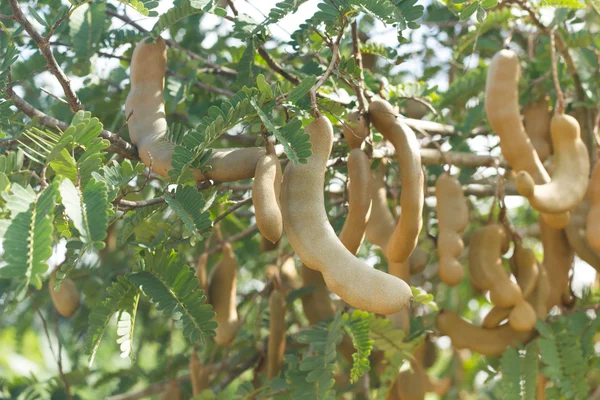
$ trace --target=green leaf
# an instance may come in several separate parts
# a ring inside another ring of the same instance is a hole
[[[267,83],[263,74],[259,74],[257,77],[257,87],[262,97],[262,98],[269,99],[273,97],[273,94],[270,85]]]
[[[156,308],[164,314],[182,323],[184,336],[193,344],[199,340],[203,342],[205,336],[214,337],[217,324],[214,320],[215,315],[210,304],[205,304],[206,298],[204,291],[199,289],[198,281],[191,269],[181,261],[178,255],[173,250],[170,254],[163,250],[159,250],[155,253],[148,252],[144,258],[145,264],[145,270],[128,274],[127,278],[136,286],[141,288],[144,294],[155,304]]]
[[[288,97],[289,100],[294,103],[303,98],[310,90],[315,84],[318,78],[314,75],[310,75],[302,80],[303,81],[291,91]]]
[[[200,14],[205,12],[193,6],[194,2],[191,3],[186,0],[180,5],[174,6],[165,13],[160,15],[150,33],[152,37],[157,37],[164,31],[170,28],[191,15]]]
[[[349,314],[343,314],[344,324],[344,328],[351,339],[355,349],[358,349],[353,355],[353,364],[350,373],[350,379],[351,383],[355,383],[361,377],[370,370],[369,356],[373,347],[374,341],[370,339],[369,322],[372,317],[369,313],[360,310],[356,310]]]
[[[498,2],[498,0],[483,0],[481,3],[481,7],[487,10],[496,6],[497,6]]]
[[[207,212],[202,212],[205,202],[202,194],[193,187],[189,186],[178,186],[174,194],[175,195],[165,194],[165,199],[170,208],[174,210],[177,215],[181,218],[187,228],[195,234],[199,238],[201,237],[200,233],[211,226],[210,214]]]
[[[161,212],[168,207],[166,203],[160,203],[151,206],[139,208],[133,212],[129,213],[123,222],[123,225],[119,231],[116,244],[121,245],[125,244],[128,239],[136,228],[155,214]]]
[[[557,8],[576,9],[580,9],[585,8],[585,4],[576,0],[543,0],[541,4],[541,5],[545,6],[549,6]]]
[[[76,8],[72,13],[69,19],[69,31],[73,49],[76,55],[80,57],[91,57],[94,49],[98,45],[103,34],[106,20],[105,10],[106,6],[106,2],[95,2],[84,4]]]
[[[28,9],[30,13],[38,23],[40,23],[42,26],[49,27],[49,25],[45,19],[41,17],[33,7],[29,6],[28,5]]]
[[[461,21],[465,21],[467,20],[475,13],[479,6],[479,2],[473,2],[467,6],[461,11],[459,16]]]

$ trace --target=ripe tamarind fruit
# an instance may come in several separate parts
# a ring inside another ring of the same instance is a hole
[[[402,190],[400,201],[402,212],[394,230],[388,242],[386,253],[389,261],[396,262],[403,262],[407,260],[416,246],[423,222],[422,215],[424,200],[424,176],[421,167],[420,145],[413,131],[406,124],[399,120],[393,107],[386,100],[373,100],[369,106],[369,115],[374,125],[384,137],[394,146],[400,167]]]
[[[545,184],[550,182],[551,180],[528,136],[521,120],[519,107],[518,83],[520,75],[520,67],[517,55],[513,50],[501,50],[493,57],[489,68],[486,82],[485,107],[489,123],[500,139],[500,146],[503,156],[516,172],[524,171],[528,173],[536,184]],[[554,213],[543,213],[542,218],[554,228],[564,228],[568,222],[568,213],[564,212]]]
[[[550,182],[542,184],[535,184],[534,179],[527,171],[519,171],[516,178],[516,186],[519,193],[528,199],[531,206],[540,212],[557,213],[568,211],[575,207],[585,196],[587,189],[590,166],[586,145],[581,139],[579,123],[573,116],[556,114],[551,119],[551,132],[554,151],[553,160],[554,171]]]
[[[347,250],[338,238],[328,220],[324,204],[324,179],[327,162],[331,151],[333,139],[333,129],[329,120],[322,116],[317,118],[305,128],[310,137],[313,153],[306,164],[288,164],[285,170],[281,194],[281,203],[285,229],[291,246],[304,264],[308,267],[321,272],[328,287],[351,306],[368,311],[386,315],[394,313],[405,307],[412,295],[410,288],[404,281],[377,270],[357,258]]]
[[[279,202],[282,174],[279,160],[275,154],[266,154],[257,163],[252,191],[252,199],[255,211],[256,224],[263,237],[275,244],[281,238],[283,231],[283,224]]]
[[[370,175],[371,176],[369,161],[367,155],[361,150],[357,148],[352,150],[349,155],[347,163],[348,173],[348,204],[349,204],[347,216],[339,236],[341,242],[352,254],[356,255],[364,239],[367,222],[369,218],[371,207]]]
[[[131,59],[130,72],[131,87],[125,103],[125,108],[130,137],[133,144],[137,146],[139,156],[146,166],[159,175],[168,178],[168,171],[172,168],[171,163],[174,146],[167,138],[168,127],[166,117],[163,97],[167,58],[165,41],[159,36],[154,43],[151,38],[145,38],[140,41],[135,48]],[[199,171],[194,171],[197,181],[210,179],[222,182],[228,182],[252,178],[258,161],[265,153],[264,149],[255,147],[238,149],[214,149],[206,165],[211,165],[212,169],[204,174]]]
[[[532,249],[523,247],[521,243],[516,243],[512,260],[515,266],[515,270],[514,273],[524,298],[528,298],[535,288],[539,275],[539,265]]]
[[[190,378],[192,386],[193,395],[196,396],[209,387],[209,376],[207,367],[202,366],[198,357],[194,349],[191,356],[190,355],[189,368]]]
[[[489,278],[485,271],[489,267],[489,263],[496,265],[499,263],[501,268],[501,255],[507,251],[510,243],[503,227],[498,224],[491,224],[486,226],[481,227],[472,235],[469,246],[469,269],[473,285],[480,290],[489,290],[494,284]]]
[[[426,268],[428,261],[428,255],[426,251],[419,247],[416,247],[412,253],[409,259],[410,269],[410,275],[416,275],[422,272]]]
[[[590,209],[587,218],[586,236],[588,241],[593,249],[600,251],[600,161],[597,161],[594,168],[590,179],[589,186],[590,186],[589,191]]]
[[[199,286],[200,289],[205,291],[206,294],[208,286],[207,273],[207,267],[208,257],[209,257],[208,253],[202,253],[198,258],[196,262],[196,269],[195,274],[198,280]]]
[[[278,241],[275,243],[273,243],[268,240],[261,235],[260,238],[260,251],[263,252],[268,252],[273,250],[277,248],[280,241]]]
[[[348,143],[351,149],[360,149],[361,146],[366,137],[368,137],[370,133],[367,119],[357,110],[348,113],[347,121],[342,127],[343,136]]]
[[[179,386],[176,380],[172,379],[173,380],[170,380],[169,384],[165,391],[164,391],[160,397],[160,400],[183,400],[183,393],[179,387]]]
[[[590,244],[586,237],[586,226],[590,208],[590,204],[588,198],[584,198],[572,211],[569,223],[565,229],[567,239],[571,247],[579,258],[586,262],[598,271],[600,271],[600,252],[594,249]]]
[[[224,242],[222,248],[223,259],[213,268],[209,282],[208,293],[208,297],[213,306],[213,309],[216,314],[215,320],[218,324],[215,338],[216,343],[224,346],[232,342],[237,334],[240,324],[237,311],[236,302],[237,272],[238,264],[232,247],[229,242]]]
[[[69,318],[75,314],[80,305],[80,294],[76,286],[74,281],[69,278],[62,279],[60,290],[55,292],[56,270],[51,273],[49,284],[49,289],[51,298],[54,306],[58,313],[64,317]]]
[[[284,292],[288,293],[300,287],[299,279],[294,258],[290,256],[285,260],[283,262],[280,268],[280,275]]]
[[[365,233],[367,240],[380,247],[385,255],[388,241],[395,229],[395,220],[393,215],[388,207],[386,187],[385,185],[386,167],[386,162],[382,159],[373,172],[371,182],[371,196],[372,200],[371,213],[367,223]]]
[[[559,230],[549,227],[544,220],[540,219],[539,223],[540,227],[540,237],[542,244],[544,257],[543,264],[547,273],[551,288],[547,304],[548,310],[554,306],[562,304],[563,293],[568,292],[569,284],[569,272],[573,264],[574,258],[573,252],[568,241],[564,230]]]
[[[285,316],[286,306],[285,297],[279,289],[274,289],[269,296],[269,308],[270,314],[268,347],[267,356],[267,375],[269,379],[278,376],[282,364],[285,351],[286,339],[286,331]]]
[[[396,389],[397,398],[401,400],[423,400],[425,397],[426,390],[425,390],[427,375],[423,366],[424,345],[422,342],[415,350],[413,353],[414,357],[410,362],[411,369],[400,372],[392,390]]]
[[[438,267],[440,279],[446,284],[450,286],[454,286],[460,283],[464,275],[463,267],[457,259],[461,254],[464,248],[464,244],[460,234],[468,227],[468,209],[467,202],[460,184],[455,178],[446,173],[438,177],[436,184],[436,208],[438,220],[439,232],[437,246],[439,261]]]
[[[552,154],[552,144],[550,132],[550,123],[552,116],[549,106],[549,100],[547,96],[541,96],[539,99],[526,105],[523,109],[523,119],[524,127],[539,158],[542,163]]]
[[[500,306],[495,306],[487,313],[482,322],[482,328],[494,328],[500,326],[503,321],[507,319],[511,311],[511,308],[499,307]]]
[[[488,356],[498,356],[504,353],[507,347],[515,347],[517,342],[524,344],[530,340],[534,335],[534,331],[523,332],[519,332],[513,329],[510,325],[506,324],[493,328],[484,328],[476,326],[464,320],[457,314],[449,310],[443,310],[436,316],[436,326],[442,335],[449,336],[452,342],[453,347],[457,349],[467,348],[480,354]]]

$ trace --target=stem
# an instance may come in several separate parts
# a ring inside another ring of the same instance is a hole
[[[360,72],[358,78],[358,84],[355,88],[356,93],[359,106],[359,109],[363,114],[367,111],[366,106],[366,99],[364,82],[364,78],[362,56],[360,46],[360,39],[358,33],[358,26],[356,20],[351,23],[352,39],[353,49],[353,53],[356,63],[359,68]]]
[[[554,83],[557,98],[556,113],[559,115],[563,115],[565,110],[565,104],[564,95],[560,86],[558,75],[556,48],[555,36],[554,29],[549,31],[550,40],[550,44],[552,67],[552,75]]]

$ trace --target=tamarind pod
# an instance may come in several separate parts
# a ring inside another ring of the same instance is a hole
[[[577,256],[598,271],[600,271],[600,252],[592,248],[592,247],[586,237],[586,230],[587,218],[590,208],[589,200],[586,198],[579,204],[578,204],[572,212],[569,223],[565,229],[567,240]]]
[[[386,165],[383,159],[373,172],[371,183],[371,192],[372,204],[370,217],[367,223],[365,232],[367,240],[380,247],[385,255],[388,241],[395,229],[395,220],[393,215],[388,207],[387,194],[385,184]]]
[[[275,243],[270,242],[269,240],[265,238],[261,234],[260,245],[260,251],[263,252],[268,252],[273,250],[277,248],[279,243],[279,240]]]
[[[519,171],[516,177],[516,185],[518,193],[528,199],[531,206],[538,211],[550,213],[557,213],[572,210],[584,197],[587,189],[590,166],[587,149],[581,138],[579,124],[576,119],[568,115],[553,115],[551,122],[551,130],[554,153],[553,159],[554,171],[550,182],[536,185],[532,177],[525,171]]]
[[[205,165],[209,165],[213,168],[203,174],[197,171],[195,171],[197,181],[201,181],[209,179],[221,182],[231,182],[254,178],[256,168],[259,161],[266,153],[265,148],[255,147],[249,147],[247,148],[233,148],[213,149],[208,161]]]
[[[536,312],[532,306],[529,302],[523,299],[513,307],[509,315],[508,320],[509,324],[515,331],[522,332],[528,332],[532,330],[535,326],[537,318]]]
[[[530,174],[535,183],[542,184],[550,182],[550,178],[528,136],[521,120],[519,107],[518,83],[520,75],[520,67],[517,55],[513,50],[501,50],[493,57],[489,68],[486,82],[485,107],[489,123],[500,139],[500,146],[503,156],[516,172],[525,171]],[[565,212],[558,215],[546,214],[541,215],[547,223],[556,228],[565,228],[569,215]]]
[[[545,320],[550,307],[548,305],[550,294],[552,289],[547,271],[543,264],[539,264],[539,274],[537,283],[535,289],[527,299],[527,300],[533,307],[536,313],[537,318],[540,319]]]
[[[589,189],[590,209],[587,218],[586,236],[589,243],[593,249],[600,251],[600,161],[597,161],[593,170],[592,173],[589,184]]]
[[[408,98],[404,107],[404,113],[408,118],[415,119],[421,119],[429,112],[429,108],[424,104],[414,99]]]
[[[523,109],[523,117],[524,127],[539,157],[541,162],[544,162],[552,152],[552,145],[550,131],[550,123],[552,116],[549,106],[549,100],[547,96],[541,96],[537,101],[527,104]]]
[[[562,303],[562,296],[569,284],[569,272],[573,263],[573,253],[565,234],[564,230],[557,230],[549,227],[541,218],[539,222],[540,228],[540,236],[543,248],[544,257],[543,262],[551,288],[547,303],[548,310],[554,306]]]
[[[202,366],[198,357],[194,350],[190,358],[189,366],[190,378],[192,386],[193,395],[196,396],[209,387],[209,380],[208,369]]]
[[[282,280],[283,287],[286,293],[288,293],[296,289],[300,286],[299,281],[298,273],[297,273],[295,261],[293,257],[288,257],[282,264],[280,270],[280,276]]]
[[[424,342],[423,363],[424,368],[426,369],[430,368],[434,365],[437,360],[437,348],[435,344],[427,334]]]
[[[447,229],[458,233],[462,232],[468,227],[469,221],[469,215],[467,202],[462,188],[458,180],[454,177],[447,173],[443,173],[438,178],[436,182],[436,210],[440,228]]]
[[[428,261],[428,254],[424,250],[417,246],[412,253],[409,259],[410,269],[410,274],[415,275],[421,273],[426,268]]]
[[[339,236],[341,242],[352,254],[356,255],[364,239],[367,222],[369,218],[371,208],[370,171],[369,161],[367,156],[361,149],[353,149],[349,154],[347,163],[349,183],[348,181],[349,203],[347,216]]]
[[[482,322],[482,328],[494,328],[500,326],[503,321],[507,319],[511,311],[511,308],[507,308],[495,306],[487,313]]]
[[[160,397],[160,400],[183,400],[183,393],[179,387],[179,386],[176,380],[172,379],[169,383],[169,385],[167,388]]]
[[[480,254],[483,248],[482,245],[482,239],[480,234],[482,228],[479,228],[472,236],[470,240],[468,256],[468,265],[471,281],[474,287],[480,290],[487,290],[491,286],[482,270],[481,261],[481,256]]]
[[[49,286],[50,295],[54,306],[58,313],[64,317],[69,318],[75,314],[80,305],[80,294],[76,286],[74,281],[69,278],[62,279],[60,290],[58,292],[54,290],[56,277],[56,270],[50,275]]]
[[[439,260],[438,265],[438,271],[441,281],[450,286],[456,286],[461,282],[464,276],[464,272],[461,264],[457,259],[464,248],[464,244],[461,237],[457,232],[447,229],[445,229],[440,226],[440,230],[438,236],[437,244]]]
[[[252,199],[255,211],[256,222],[259,230],[264,237],[275,244],[281,237],[283,232],[283,225],[279,202],[280,189],[282,176],[280,162],[276,155],[266,154],[257,162],[252,192]]]
[[[424,400],[426,391],[425,389],[426,383],[426,373],[423,367],[424,349],[424,343],[422,343],[413,351],[413,358],[410,362],[411,369],[400,372],[395,385],[398,400]]]
[[[324,179],[327,161],[331,151],[333,139],[333,129],[327,117],[318,117],[305,128],[310,137],[313,153],[306,164],[288,164],[285,170],[281,194],[281,203],[285,230],[291,246],[305,265],[322,273],[327,286],[343,300],[354,307],[368,311],[386,315],[399,311],[406,305],[412,296],[410,287],[403,281],[373,268],[349,252],[337,237],[332,227],[329,223],[324,205]]]
[[[286,332],[285,315],[286,307],[285,296],[279,290],[274,289],[269,298],[269,303],[270,319],[269,330],[267,370],[267,375],[269,379],[278,376],[282,364],[285,351],[286,339]]]
[[[428,393],[433,393],[441,397],[445,396],[448,392],[450,390],[452,381],[449,375],[441,379],[437,379],[426,374],[425,387],[425,391]]]
[[[224,346],[233,341],[240,326],[236,305],[237,270],[238,266],[232,246],[229,242],[224,242],[222,249],[223,258],[214,268],[212,272],[208,289],[208,296],[213,305],[213,309],[216,314],[215,320],[218,324],[215,338],[216,343]]]
[[[533,250],[522,246],[521,244],[516,244],[513,257],[516,268],[515,276],[524,298],[528,298],[535,288],[539,274],[539,267]]]
[[[366,137],[368,137],[370,133],[367,119],[357,110],[348,113],[347,121],[342,127],[343,136],[348,143],[351,149],[360,149],[361,146]]]
[[[196,262],[196,270],[195,274],[198,280],[199,288],[207,292],[208,283],[207,278],[207,267],[208,257],[209,257],[208,253],[202,253],[198,258]]]
[[[386,253],[389,261],[398,262],[406,261],[416,246],[423,222],[422,215],[424,200],[424,176],[421,166],[420,145],[413,131],[405,124],[396,117],[396,113],[392,106],[385,100],[373,100],[369,106],[369,114],[374,125],[387,140],[391,142],[395,149],[398,162],[399,162],[402,185],[402,190],[400,201],[402,212],[394,230],[388,242]]]
[[[313,270],[302,264],[301,271],[301,275],[304,286],[312,286],[316,289],[313,292],[305,294],[301,297],[304,312],[310,324],[314,325],[323,320],[331,318],[335,315],[335,309],[329,295],[329,292],[322,275],[319,271]]]
[[[547,381],[547,380],[543,373],[539,373],[537,374],[536,385],[536,395],[537,400],[546,400],[546,394],[545,389]]]
[[[480,354],[488,356],[498,356],[504,353],[507,347],[515,347],[517,342],[524,344],[530,340],[533,336],[533,331],[527,332],[518,332],[513,329],[507,324],[494,328],[486,328],[478,327],[464,320],[455,313],[449,310],[443,310],[436,316],[436,326],[442,335],[449,336],[452,342],[453,347],[457,349],[467,348]]]

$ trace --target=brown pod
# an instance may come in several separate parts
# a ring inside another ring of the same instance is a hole
[[[58,292],[54,291],[56,276],[55,278],[56,270],[51,275],[49,282],[49,289],[51,298],[55,308],[61,316],[68,318],[74,315],[80,305],[80,295],[74,281],[69,278],[62,279],[61,287]]]
[[[209,380],[208,369],[201,365],[200,361],[195,350],[190,357],[189,368],[190,378],[192,385],[193,395],[196,396],[209,387]]]
[[[195,274],[198,280],[199,286],[200,289],[206,292],[208,287],[207,272],[207,267],[208,257],[209,257],[207,253],[202,253],[198,258],[196,262],[196,270]]]
[[[525,130],[520,115],[518,85],[520,74],[520,67],[517,55],[513,50],[501,50],[493,58],[489,68],[486,82],[485,107],[488,120],[492,128],[498,135],[500,139],[500,146],[503,156],[516,172],[524,171],[528,173],[536,184],[544,184],[551,181],[550,177],[543,165]],[[542,218],[549,224],[556,228],[564,228],[568,222],[568,211],[556,214],[542,214]]]
[[[510,314],[512,308],[506,308],[495,306],[487,313],[482,322],[482,328],[494,328],[500,326],[504,320],[506,320]]]
[[[593,249],[600,251],[600,161],[597,161],[593,170],[592,173],[589,184],[589,189],[590,209],[587,218],[586,236],[589,243]]]
[[[424,200],[424,177],[421,165],[420,145],[413,131],[405,123],[398,119],[394,109],[386,100],[373,100],[369,106],[369,114],[372,122],[382,135],[395,146],[396,156],[399,163],[402,186],[400,201],[402,212],[394,230],[388,242],[386,253],[389,261],[396,262],[403,262],[407,260],[416,246],[423,222],[422,215]]]
[[[263,236],[261,234],[260,245],[260,251],[263,252],[268,252],[276,249],[281,241],[277,241],[275,244],[271,242]]]
[[[179,387],[179,386],[176,380],[171,380],[168,386],[165,391],[164,391],[160,397],[160,400],[183,400],[183,393]]]
[[[313,325],[323,320],[331,318],[335,315],[335,309],[329,295],[329,291],[320,272],[310,269],[303,264],[302,263],[301,274],[304,286],[311,286],[316,289],[310,293],[304,294],[301,298],[304,312],[310,324]]]
[[[297,272],[296,267],[295,261],[293,257],[289,257],[285,260],[284,260],[280,268],[280,275],[284,291],[287,293],[299,288],[301,285],[299,281],[299,277]]]
[[[459,182],[453,177],[444,172],[437,180],[436,185],[436,207],[439,224],[439,232],[437,246],[439,261],[439,265],[438,270],[440,278],[444,283],[450,286],[458,285],[462,280],[464,273],[462,266],[457,259],[461,254],[464,248],[463,241],[461,235],[468,225],[468,211],[467,202]]]
[[[256,222],[259,230],[265,238],[275,244],[281,238],[283,231],[283,225],[281,212],[279,202],[279,197],[281,186],[282,174],[279,160],[275,154],[266,154],[257,163],[252,191],[252,199],[255,211]]]
[[[267,370],[267,375],[269,379],[278,376],[282,364],[285,351],[286,339],[286,334],[285,313],[286,309],[285,296],[279,290],[274,289],[269,298],[270,321],[269,328],[268,350],[267,355],[268,359]]]
[[[541,161],[544,162],[552,153],[552,144],[550,132],[550,123],[552,116],[549,106],[549,98],[546,96],[541,96],[537,101],[527,104],[523,109],[524,127]]]
[[[349,183],[348,181],[349,204],[347,216],[339,236],[340,241],[350,252],[356,255],[364,239],[367,222],[369,218],[371,208],[370,167],[368,158],[362,150],[358,149],[353,149],[349,155],[347,163]]]
[[[523,297],[528,298],[536,286],[539,275],[539,265],[536,259],[535,254],[532,249],[526,248],[519,243],[518,242],[515,246],[513,257],[515,268],[516,269],[515,274],[516,279],[522,291]]]
[[[427,252],[419,247],[416,247],[412,253],[409,259],[410,265],[410,275],[416,275],[423,272],[427,265],[428,261],[428,256]]]
[[[351,149],[360,149],[361,146],[366,137],[368,137],[370,132],[369,131],[368,123],[365,117],[358,111],[353,111],[348,113],[347,123],[342,124],[342,129],[343,135],[345,139],[348,143]]]
[[[565,229],[568,241],[570,245],[578,257],[587,263],[598,271],[600,271],[600,251],[593,249],[586,237],[587,219],[589,213],[590,207],[589,201],[586,197],[572,212],[569,223]]]
[[[494,328],[488,329],[476,326],[464,320],[455,313],[449,310],[443,310],[436,316],[436,326],[442,335],[449,336],[455,349],[460,349],[467,348],[480,354],[490,356],[498,356],[504,353],[507,347],[515,347],[517,343],[525,344],[534,336],[534,331],[524,332],[517,332],[507,324]]]
[[[371,213],[367,223],[365,232],[367,240],[380,247],[385,254],[387,247],[387,243],[395,228],[395,220],[393,215],[388,207],[386,187],[385,188],[386,165],[385,159],[381,161],[374,171],[371,180],[371,196],[372,200]]]
[[[543,248],[544,259],[543,264],[547,273],[551,288],[547,304],[548,310],[554,306],[562,304],[563,292],[568,291],[569,283],[569,273],[574,262],[573,252],[569,244],[564,230],[559,230],[549,227],[541,218],[539,222],[540,228],[540,235]]]
[[[237,270],[238,264],[230,242],[224,242],[222,248],[223,258],[214,268],[211,274],[208,291],[210,300],[213,306],[213,309],[216,314],[215,320],[218,324],[216,331],[215,340],[217,344],[225,346],[232,342],[237,334],[240,324],[237,311],[236,302]]]

